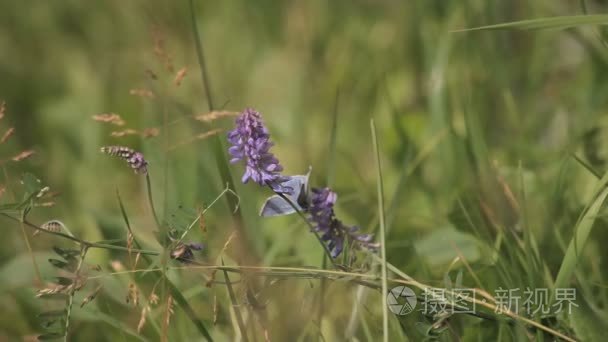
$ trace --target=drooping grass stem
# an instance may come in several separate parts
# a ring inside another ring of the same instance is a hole
[[[68,304],[66,310],[66,315],[64,329],[65,332],[64,337],[64,341],[68,342],[68,336],[70,324],[71,313],[73,305],[75,292],[77,291],[77,284],[80,272],[81,269],[88,250],[88,247],[85,245],[81,245],[81,252],[79,261],[75,273],[75,277],[73,285],[72,283],[73,288],[69,291]]]
[[[73,236],[63,233],[46,230],[26,220],[22,221],[14,216],[9,215],[5,213],[0,213],[0,215],[8,219],[12,220],[16,222],[23,222],[23,224],[27,226],[43,233],[52,235],[73,241],[81,245],[85,246],[89,248],[98,248],[102,249],[122,251],[126,252],[130,251],[134,253],[139,253],[143,255],[159,255],[159,253],[155,251],[146,250],[138,249],[130,249],[126,247],[119,246],[101,243],[89,242]]]
[[[376,128],[374,120],[372,118],[370,124],[376,164],[377,178],[378,213],[380,229],[381,268],[382,286],[382,298],[383,320],[383,338],[385,342],[388,342],[388,311],[387,296],[388,292],[387,281],[386,251],[385,226],[384,196],[382,174],[379,148],[377,139]]]
[[[156,212],[153,199],[150,175],[149,171],[146,175],[147,195],[149,204],[153,217],[158,228],[161,229],[161,223]]]
[[[208,108],[211,113],[215,108],[212,93],[210,80],[206,62],[202,40],[199,31],[197,18],[195,12],[194,0],[189,0],[189,8],[191,16],[191,21],[196,50],[197,58],[200,69],[200,75],[204,88],[205,96],[207,100]],[[232,215],[234,222],[235,228],[239,234],[243,243],[241,247],[243,255],[247,255],[255,260],[259,260],[259,257],[252,247],[252,243],[245,227],[245,223],[241,211],[233,197],[227,197],[229,207],[233,208],[237,208]],[[215,160],[223,183],[228,184],[228,188],[232,189],[236,189],[234,185],[234,181],[228,167],[228,160],[225,153],[220,136],[216,135],[213,139],[213,148]]]
[[[248,342],[247,334],[247,330],[245,326],[244,322],[233,288],[227,271],[223,269],[223,273],[226,281],[226,285],[229,296],[239,329],[241,333],[241,338],[244,342]],[[222,266],[224,266],[224,263],[222,259]]]
[[[299,216],[307,225],[314,234],[317,239],[322,246],[325,252],[326,257],[331,261],[334,266],[336,265],[332,256],[331,257],[331,252],[318,234],[315,230],[315,228],[310,221],[302,211],[287,197],[283,194],[279,192],[274,192],[278,195],[290,205],[296,212]],[[271,184],[266,184],[270,189],[274,191]]]

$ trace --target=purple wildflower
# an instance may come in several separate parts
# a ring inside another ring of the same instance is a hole
[[[335,217],[334,206],[337,200],[337,194],[328,188],[316,189],[312,190],[309,212],[311,216],[311,220],[315,226],[315,230],[321,234],[321,239],[326,242],[332,257],[335,258],[343,251],[345,239],[355,241],[362,246],[371,249],[376,249],[379,245],[371,242],[373,237],[368,234],[358,234],[359,226],[348,227]]]
[[[173,249],[170,254],[170,257],[184,263],[190,263],[194,261],[194,255],[193,251],[199,251],[203,249],[203,245],[198,243],[194,243],[190,242],[185,244],[180,242]]]
[[[144,157],[142,153],[137,152],[130,148],[121,146],[106,146],[101,148],[101,152],[105,153],[112,156],[116,156],[121,158],[129,163],[130,167],[138,174],[147,174],[147,166],[148,164]]]
[[[283,169],[276,157],[269,151],[273,144],[270,140],[270,135],[262,120],[261,114],[251,108],[246,108],[239,116],[236,120],[236,127],[228,133],[228,140],[231,145],[228,152],[232,155],[231,164],[246,159],[246,169],[242,179],[242,183],[247,183],[250,179],[262,186],[269,185],[275,192],[290,193],[292,189],[281,185],[290,178],[283,176],[280,173]]]

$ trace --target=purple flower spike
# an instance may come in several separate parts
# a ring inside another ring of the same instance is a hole
[[[290,179],[280,174],[283,169],[276,157],[269,151],[273,144],[270,140],[270,135],[262,120],[260,113],[250,108],[246,108],[239,116],[236,120],[236,127],[228,133],[228,140],[231,145],[229,152],[232,157],[231,164],[246,159],[246,169],[242,179],[242,183],[247,183],[250,179],[262,186],[270,185],[275,192],[286,193],[291,193],[292,189],[281,184]]]
[[[147,166],[148,164],[144,157],[142,153],[137,152],[130,148],[121,146],[107,146],[101,148],[101,152],[112,156],[116,156],[121,158],[129,163],[130,167],[138,174],[147,174]]]
[[[334,206],[337,200],[337,194],[327,187],[321,189],[312,189],[309,212],[311,217],[310,219],[315,226],[315,230],[321,234],[321,239],[326,243],[332,257],[335,258],[340,255],[343,249],[345,240],[348,239],[356,242],[362,246],[373,250],[378,248],[378,244],[372,242],[372,236],[368,234],[358,234],[359,227],[348,227],[335,217]]]

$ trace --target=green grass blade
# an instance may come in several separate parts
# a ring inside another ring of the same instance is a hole
[[[168,278],[165,278],[166,284],[172,297],[178,304],[190,319],[195,325],[201,334],[205,337],[207,341],[213,341],[211,336],[202,322],[197,316],[193,309],[179,290]]]
[[[338,115],[339,93],[339,88],[336,93],[333,111],[332,116],[332,125],[330,135],[328,154],[327,168],[326,183],[329,188],[333,185],[335,175],[336,153],[337,130],[338,124]]]
[[[604,25],[608,24],[608,15],[577,15],[573,16],[560,16],[544,18],[532,19],[517,21],[464,29],[450,31],[453,32],[463,32],[489,30],[500,30],[507,29],[528,30],[551,29],[564,29],[586,25]]]
[[[148,200],[152,214],[156,224],[158,227],[158,229],[162,229],[162,226],[155,209],[152,192],[152,187],[150,177],[150,172],[146,173],[146,180],[147,192]]]
[[[203,323],[197,316],[193,309],[179,290],[173,283],[172,281],[165,277],[165,283],[171,295],[179,306],[183,309],[186,314],[197,328],[200,333],[209,341],[213,341],[213,340]],[[117,190],[117,196],[123,218],[127,227],[128,231],[132,233],[127,213],[120,196]],[[151,266],[154,262],[149,255],[142,254],[142,258]],[[133,234],[133,241],[135,246],[141,249],[141,246]],[[150,191],[148,194],[150,199],[153,197]],[[149,185],[147,189],[151,189]]]
[[[577,155],[573,153],[571,156],[580,164],[592,174],[596,177],[596,178],[601,179],[602,175],[592,167],[592,166],[582,159]]]
[[[241,339],[246,342],[248,341],[247,334],[247,330],[244,323],[235,294],[227,271],[224,269],[223,271],[226,283],[227,290],[230,298],[235,315],[237,322],[239,328],[241,332]],[[222,266],[224,266],[224,263],[222,259]]]
[[[386,249],[384,207],[384,199],[382,175],[381,164],[375,124],[373,118],[370,123],[373,144],[376,164],[377,180],[378,213],[380,229],[381,257],[382,296],[383,326],[383,341],[388,342],[388,314],[387,295],[388,291],[387,280]]]
[[[127,341],[126,334],[130,337],[129,341],[134,341],[134,340],[146,342],[150,340],[145,337],[140,335],[137,331],[129,327],[130,326],[112,313],[106,313],[96,308],[94,309],[89,309],[76,311],[74,317],[84,321],[94,322],[99,321],[108,325],[116,329],[123,336],[123,340]],[[109,305],[107,305],[108,309],[109,311]]]
[[[194,7],[194,0],[189,0],[189,5],[191,17],[192,30],[195,38],[195,42],[197,57],[199,64],[200,68],[201,80],[202,80],[208,105],[210,111],[214,109],[213,98],[211,92],[210,82],[208,76],[204,55],[204,51],[199,32]]]
[[[205,90],[209,111],[215,110],[211,92],[211,87],[205,60],[203,46],[199,31],[197,20],[195,12],[194,0],[189,0],[189,8],[191,15],[191,21],[200,71],[201,77]],[[240,236],[239,241],[242,241],[241,249],[247,249],[242,251],[243,255],[257,263],[260,259],[253,247],[254,245],[246,229],[244,220],[237,200],[230,195],[227,199],[230,208],[236,208],[232,215],[234,220],[235,228]],[[228,159],[222,141],[223,135],[216,135],[213,139],[213,149],[216,162],[223,184],[227,184],[227,187],[236,191],[233,178],[228,167]]]
[[[574,230],[574,235],[570,241],[563,260],[554,285],[555,288],[563,288],[567,287],[570,280],[574,273],[582,249],[589,237],[592,228],[598,213],[608,194],[608,189],[606,186],[608,183],[608,173],[606,173],[599,182],[593,201],[588,207],[584,214],[578,222]]]
[[[125,222],[127,229],[130,234],[134,236],[133,234],[128,216],[122,200],[118,189],[116,189],[116,194],[119,205],[123,219]],[[136,248],[141,248],[138,244]]]
[[[337,137],[338,115],[339,93],[339,88],[336,92],[332,116],[333,117],[329,143],[326,177],[326,186],[330,187],[334,184],[336,157],[336,145]],[[319,330],[322,330],[322,323],[324,311],[324,301],[327,283],[326,279],[322,278],[320,283],[319,300],[317,319]],[[322,262],[322,268],[325,269],[328,264],[328,256],[324,251]]]

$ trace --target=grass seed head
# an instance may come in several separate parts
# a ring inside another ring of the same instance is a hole
[[[175,77],[174,79],[174,83],[176,86],[180,86],[181,84],[181,83],[187,74],[187,68],[184,67],[177,72]]]
[[[118,114],[112,113],[106,113],[102,114],[92,115],[93,120],[97,121],[98,122],[108,123],[119,126],[124,126],[125,122]]]
[[[4,144],[5,143],[14,135],[15,129],[16,128],[12,127],[8,129],[0,139],[0,144]]]
[[[109,155],[118,157],[128,162],[129,166],[138,174],[147,174],[147,169],[148,163],[145,159],[142,153],[136,151],[130,148],[122,146],[106,146],[101,148],[101,152]]]
[[[19,162],[29,158],[36,153],[35,152],[34,150],[25,150],[20,153],[12,158],[11,159],[15,162]]]

